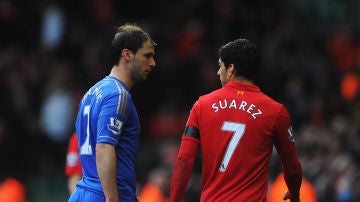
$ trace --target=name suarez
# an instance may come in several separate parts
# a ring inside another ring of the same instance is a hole
[[[260,115],[262,114],[262,111],[255,105],[242,100],[242,101],[237,100],[233,99],[234,100],[229,101],[226,99],[222,100],[220,100],[212,104],[211,106],[215,113],[219,111],[219,110],[230,109],[234,109],[243,111],[249,114],[255,119]]]

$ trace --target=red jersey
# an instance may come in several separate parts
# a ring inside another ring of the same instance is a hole
[[[179,154],[178,161],[175,166],[172,182],[172,199],[177,198],[184,193],[175,193],[184,191],[183,186],[187,184],[188,177],[181,177],[182,173],[190,174],[188,170],[192,169],[193,159],[198,149],[192,146],[196,143],[201,149],[202,161],[202,178],[201,201],[266,201],[268,181],[268,168],[273,146],[275,146],[287,172],[299,176],[301,181],[301,168],[297,157],[295,145],[291,129],[291,122],[287,111],[282,104],[278,103],[260,91],[257,86],[230,81],[220,89],[200,97],[191,109]],[[299,184],[290,180],[289,184],[294,187],[290,189],[297,196]]]
[[[76,133],[73,133],[69,141],[68,149],[67,153],[65,170],[65,174],[68,176],[74,175],[75,174],[82,175],[82,169],[80,160],[79,156],[78,143],[78,138]]]

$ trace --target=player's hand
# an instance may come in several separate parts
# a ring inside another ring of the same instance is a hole
[[[290,202],[300,202],[300,199],[299,198],[295,199],[293,199],[292,200],[291,195],[289,191],[286,191],[285,196],[284,194],[283,200],[288,200],[289,198]]]

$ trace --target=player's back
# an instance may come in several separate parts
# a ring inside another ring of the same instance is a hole
[[[123,103],[131,104],[128,110],[132,112],[133,106],[128,99],[131,99],[129,94],[120,81],[111,76],[107,76],[92,87],[89,90],[84,96],[79,106],[79,110],[76,123],[76,129],[79,139],[79,147],[80,157],[83,168],[83,180],[78,183],[78,185],[102,193],[102,189],[96,166],[96,161],[95,148],[100,139],[106,139],[105,143],[113,144],[116,148],[116,155],[118,156],[122,155],[124,160],[128,160],[128,165],[136,160],[129,159],[131,155],[123,155],[122,152],[127,149],[120,149],[117,145],[123,143],[112,143],[115,141],[120,142],[119,138],[123,138],[127,140],[126,144],[128,145],[137,144],[138,131],[137,127],[129,131],[125,126],[122,132],[128,134],[123,136],[111,133],[107,128],[110,128],[108,121],[113,113],[116,113],[116,110],[111,111],[112,107],[121,111],[122,107],[128,106]],[[133,170],[127,172],[126,180],[133,180],[135,174]],[[117,170],[121,166],[119,162],[117,162]],[[119,175],[117,175],[118,180],[122,180]],[[137,121],[133,125],[138,126]],[[114,121],[114,123],[118,123],[120,121]],[[131,116],[127,119],[132,120]],[[126,174],[120,173],[121,176]],[[114,130],[118,128],[114,126]],[[134,151],[136,147],[134,145]]]
[[[237,82],[230,82],[222,88],[207,95],[200,97],[199,102],[200,107],[198,120],[199,124],[202,158],[203,179],[201,201],[265,201],[266,197],[268,174],[268,163],[272,152],[274,128],[274,124],[282,106],[261,92],[256,86],[252,85],[241,84]]]

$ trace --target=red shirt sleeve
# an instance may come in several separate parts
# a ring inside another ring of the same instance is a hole
[[[196,107],[196,103],[191,111],[189,118],[187,123],[186,128],[193,128],[190,132],[186,129],[183,135],[178,157],[175,164],[174,170],[172,176],[170,195],[170,202],[182,202],[185,190],[191,174],[193,166],[199,147],[199,140],[196,133],[198,128],[196,124],[190,125],[190,120],[196,120]]]
[[[70,139],[69,142],[66,159],[65,171],[65,175],[70,176],[75,174],[82,175],[82,169],[79,155],[78,144],[78,138],[76,133],[73,133],[73,134]]]
[[[299,192],[302,180],[302,169],[297,155],[294,136],[292,129],[289,115],[286,109],[283,106],[276,121],[275,131],[276,133],[274,137],[274,143],[278,153],[281,160],[282,165],[284,173],[284,178],[292,198],[299,198]]]

